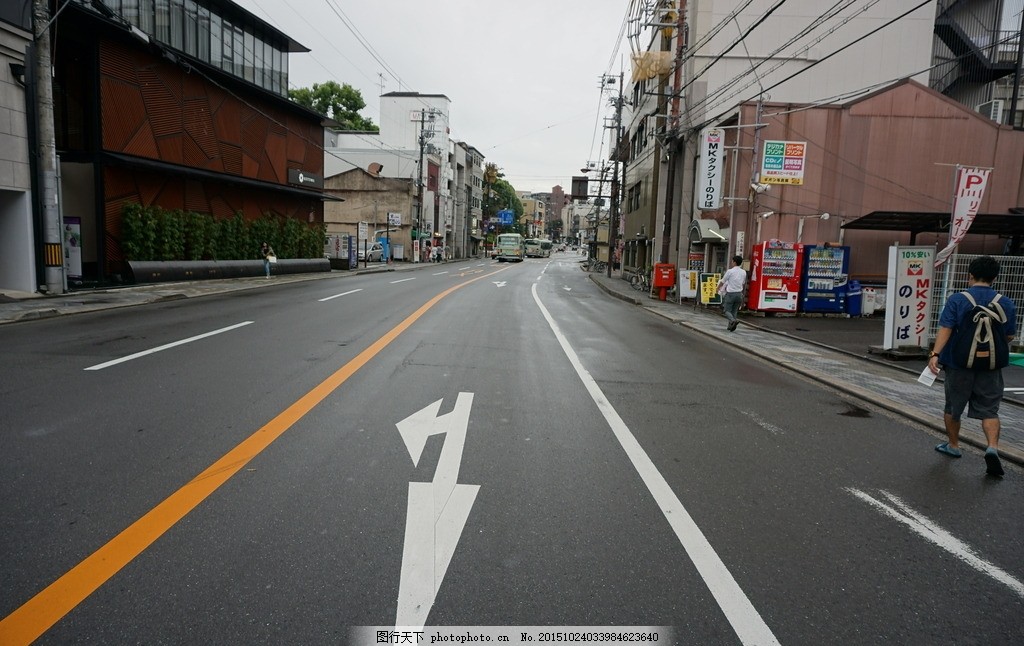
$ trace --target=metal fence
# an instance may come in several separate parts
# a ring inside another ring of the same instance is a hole
[[[944,267],[940,269],[935,281],[932,295],[935,305],[932,309],[932,314],[929,333],[932,340],[936,337],[939,326],[938,321],[943,306],[948,296],[967,289],[968,285],[968,266],[978,255],[953,254],[948,261],[949,271]],[[1000,293],[1014,301],[1018,309],[1015,345],[1024,344],[1024,317],[1021,310],[1024,305],[1024,256],[993,256],[1002,266],[993,287]]]

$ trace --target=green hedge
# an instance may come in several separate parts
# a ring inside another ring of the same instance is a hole
[[[126,260],[147,261],[216,260],[258,259],[262,257],[259,250],[262,242],[268,242],[280,258],[322,258],[326,229],[325,225],[308,225],[298,220],[268,214],[254,221],[246,221],[240,212],[227,219],[216,219],[212,215],[129,204],[123,208],[121,246]]]

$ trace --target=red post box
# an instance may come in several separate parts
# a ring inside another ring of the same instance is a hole
[[[659,300],[666,301],[667,294],[667,290],[676,284],[676,273],[674,264],[666,263],[658,263],[653,266],[652,286],[658,288]]]

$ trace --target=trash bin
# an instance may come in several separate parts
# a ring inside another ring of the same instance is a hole
[[[870,287],[863,287],[862,309],[861,316],[872,316],[878,308],[877,292],[876,288]]]
[[[850,280],[847,287],[846,308],[846,313],[851,317],[860,317],[862,314],[862,289],[859,281],[854,280]]]

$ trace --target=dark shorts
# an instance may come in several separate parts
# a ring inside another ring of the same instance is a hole
[[[1004,386],[1001,370],[977,370],[946,368],[945,385],[945,407],[944,412],[950,414],[954,420],[960,420],[963,411],[969,404],[968,417],[981,420],[998,418],[998,412],[1003,393]]]

